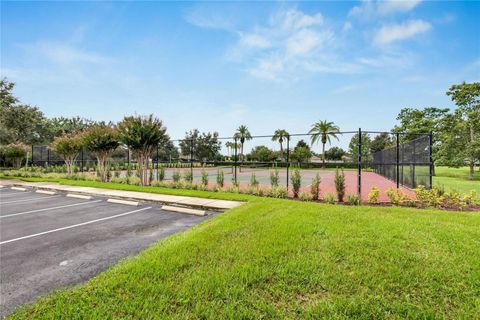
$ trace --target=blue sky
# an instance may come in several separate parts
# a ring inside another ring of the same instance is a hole
[[[181,138],[186,130],[197,128],[203,131],[218,131],[222,136],[229,135],[241,124],[246,124],[253,134],[269,134],[279,127],[294,133],[306,132],[314,121],[326,119],[336,122],[342,130],[354,130],[359,127],[372,130],[388,130],[396,123],[395,118],[401,107],[453,106],[444,93],[452,83],[480,81],[480,2],[412,1],[331,1],[327,2],[249,2],[245,3],[153,2],[1,2],[1,75],[17,83],[16,94],[23,102],[39,106],[47,116],[81,116],[98,120],[119,120],[125,115],[154,113],[163,120],[173,138]]]

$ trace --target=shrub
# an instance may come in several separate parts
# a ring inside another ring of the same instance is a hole
[[[4,146],[1,148],[1,152],[7,161],[11,163],[16,168],[20,168],[23,160],[26,156],[27,155],[26,146],[21,144],[11,144]]]
[[[326,193],[328,194],[325,194],[323,198],[324,202],[328,203],[329,204],[334,204],[335,202],[336,197],[335,194],[331,193]]]
[[[408,200],[410,200],[408,198],[402,190],[398,188],[398,189],[389,188],[386,192],[386,194],[388,197],[391,203],[395,205],[399,205],[402,204]]]
[[[252,186],[250,185],[245,191],[245,193],[252,195],[259,196],[263,196],[264,194],[264,193],[263,189],[262,189],[257,186]]]
[[[341,173],[340,172],[338,168],[336,170],[335,177],[335,181],[334,179],[337,196],[338,202],[343,202],[343,201],[345,194],[345,176],[342,168]]]
[[[347,201],[349,205],[360,205],[361,201],[360,196],[356,194],[351,194],[347,195]]]
[[[208,174],[203,168],[201,171],[201,178],[202,184],[203,186],[207,186],[208,184]]]
[[[257,181],[256,174],[254,173],[252,173],[250,179],[250,181],[249,186],[255,188],[257,188],[259,184],[258,179]]]
[[[298,169],[294,169],[291,176],[292,187],[293,189],[293,194],[294,198],[297,198],[299,194],[299,192],[301,185],[301,175],[299,170]]]
[[[135,176],[132,176],[127,178],[127,183],[130,185],[140,185],[141,183],[140,178]]]
[[[270,183],[272,188],[278,187],[279,183],[279,172],[276,168],[273,172],[270,172]]]
[[[368,203],[373,204],[378,204],[379,202],[380,190],[376,187],[372,187],[368,195]]]
[[[310,195],[308,193],[304,192],[300,192],[299,195],[299,199],[302,201],[310,201],[312,199]]]
[[[172,173],[172,179],[174,183],[178,183],[180,181],[181,175],[180,171],[176,170]]]
[[[273,188],[272,188],[268,191],[267,195],[274,198],[287,198],[288,194],[288,190],[284,187],[278,186]]]
[[[317,200],[319,199],[320,187],[321,179],[319,174],[317,173],[315,177],[312,180],[312,182],[310,190],[312,200]]]
[[[192,183],[193,181],[193,172],[190,170],[185,170],[184,173],[184,181],[188,183]]]
[[[218,187],[223,188],[224,184],[224,174],[223,170],[219,169],[217,169],[217,178],[216,176],[217,185]]]
[[[127,177],[123,177],[115,176],[111,178],[111,182],[115,183],[126,184],[128,183],[128,179]]]
[[[161,168],[159,168],[158,176],[158,180],[161,181],[163,181],[165,177],[165,170],[162,166]]]

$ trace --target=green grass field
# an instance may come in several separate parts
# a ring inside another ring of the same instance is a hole
[[[434,186],[441,188],[443,187],[446,191],[455,190],[464,193],[468,192],[471,190],[475,190],[480,197],[480,173],[477,168],[475,171],[475,180],[469,180],[469,168],[467,167],[456,168],[442,167],[436,167],[436,176],[433,177]]]
[[[478,319],[480,315],[480,255],[476,254],[480,245],[480,214],[390,207],[361,207],[336,206],[287,200],[255,198],[247,203],[209,220],[185,232],[173,235],[144,251],[138,256],[125,261],[80,286],[57,292],[15,312],[9,319],[55,318],[72,319],[106,319],[119,318],[134,319],[167,318],[174,319],[223,318],[248,319],[318,318],[333,319],[355,318],[364,319],[423,319],[446,318]]]

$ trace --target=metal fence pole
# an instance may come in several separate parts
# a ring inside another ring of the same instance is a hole
[[[433,158],[433,154],[432,150],[433,144],[433,132],[430,132],[429,137],[429,164],[430,162],[429,170],[429,188],[432,188],[433,184],[433,173],[434,169]]]
[[[191,176],[193,180],[193,164],[194,148],[194,142],[192,138],[190,141],[190,166]]]
[[[289,182],[289,175],[290,157],[290,150],[289,146],[290,140],[290,136],[287,136],[287,145],[286,162],[286,184],[287,192],[288,194]]]
[[[234,180],[235,186],[237,183],[237,138],[235,138],[234,141],[234,147],[235,151],[234,156]]]
[[[156,155],[156,180],[159,180],[159,147],[157,144]]]
[[[416,168],[416,142],[414,139],[412,143],[413,145],[413,158],[411,162],[412,163],[411,167],[411,171],[412,187],[415,188],[416,188],[415,170]]]
[[[49,167],[50,163],[50,150],[48,147],[47,152],[47,164]]]
[[[131,162],[130,157],[130,151],[128,147],[127,148],[127,171],[130,170],[130,160]]]
[[[400,134],[398,133],[396,133],[396,183],[397,189],[399,188],[400,184],[400,173],[399,169],[400,165],[400,140],[399,142]]]
[[[82,148],[81,153],[81,167],[80,171],[83,172],[84,168],[84,151]]]
[[[34,146],[32,143],[31,150],[32,155],[31,158],[31,164],[33,168],[34,165]]]
[[[361,128],[359,128],[358,133],[358,183],[358,187],[357,192],[358,190],[358,195],[361,196],[361,190],[362,178],[361,180],[362,174],[362,132]]]

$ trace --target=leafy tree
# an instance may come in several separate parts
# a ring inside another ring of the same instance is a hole
[[[370,152],[371,148],[371,140],[369,134],[363,132],[361,138],[362,136],[362,158],[363,160],[367,160],[371,158]],[[358,133],[357,133],[352,136],[352,137],[349,143],[349,154],[353,157],[357,157],[358,155],[359,143],[359,137]]]
[[[206,160],[213,159],[217,155],[221,148],[221,143],[218,139],[218,132],[209,133],[200,133],[198,129],[195,129],[191,131],[186,133],[184,140],[180,141],[179,143],[182,155],[186,157],[190,157],[190,149],[193,142],[193,154],[195,159],[202,160]]]
[[[389,133],[382,133],[378,135],[371,141],[370,146],[370,151],[372,154],[390,147],[394,144]]]
[[[306,148],[310,150],[310,146],[302,139],[303,140],[299,140],[296,145],[295,147],[296,148],[294,149],[299,148],[301,147]]]
[[[308,162],[310,159],[312,155],[310,148],[305,147],[301,146],[297,146],[291,154],[290,157],[293,161],[302,162]]]
[[[311,143],[312,145],[320,140],[322,144],[322,157],[323,167],[325,167],[325,146],[327,142],[331,145],[331,138],[335,138],[335,139],[339,140],[337,135],[339,134],[339,128],[332,122],[326,121],[320,121],[313,124],[309,134],[311,134]]]
[[[55,138],[51,145],[52,150],[62,158],[65,162],[67,169],[67,174],[71,176],[74,172],[73,168],[74,168],[75,161],[79,154],[82,150],[84,146],[84,137],[80,134],[70,134]]]
[[[71,118],[61,117],[57,117],[50,119],[49,124],[50,132],[53,137],[57,137],[62,136],[66,134],[78,133],[83,131],[92,126],[96,124],[94,121],[77,116]]]
[[[283,158],[284,153],[283,150],[283,144],[284,140],[289,138],[289,134],[286,130],[282,129],[277,129],[275,132],[273,138],[272,136],[272,141],[278,141],[280,146],[280,151]]]
[[[27,155],[26,146],[22,144],[10,144],[3,146],[0,148],[0,152],[7,162],[11,163],[15,168],[20,168],[22,162],[26,157]]]
[[[149,157],[152,152],[158,145],[166,140],[166,129],[163,125],[162,121],[152,115],[146,116],[140,116],[138,115],[125,117],[117,126],[121,142],[128,146],[138,160],[141,185],[149,185],[148,169],[149,163]]]
[[[468,163],[470,170],[470,179],[474,179],[474,173],[475,163],[480,160],[480,82],[470,83],[464,82],[458,85],[452,85],[448,91],[447,94],[458,107],[452,116],[445,119],[444,133],[444,146],[442,154],[448,154],[449,158],[458,163],[461,163],[461,160]]]
[[[277,154],[272,150],[267,147],[262,145],[263,146],[257,146],[253,148],[249,156],[251,160],[265,162],[274,161],[276,158]]]
[[[96,156],[97,160],[97,168],[102,182],[106,182],[108,179],[107,173],[108,171],[108,159],[111,154],[119,145],[119,138],[118,133],[116,129],[105,125],[97,125],[87,129],[83,135],[84,144],[86,148]]]
[[[325,151],[325,158],[329,160],[342,160],[342,157],[346,155],[346,151],[339,147],[333,147],[328,150]]]
[[[237,130],[237,131],[234,135],[235,138],[239,140],[240,144],[240,161],[244,161],[244,157],[243,153],[244,149],[244,145],[245,141],[253,139],[248,129],[245,125],[241,125]]]

